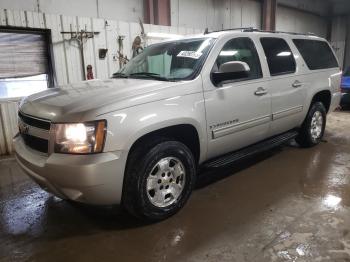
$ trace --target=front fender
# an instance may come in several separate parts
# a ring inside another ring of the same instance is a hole
[[[205,107],[202,93],[195,93],[187,95],[175,97],[123,109],[104,115],[108,122],[108,127],[105,148],[105,152],[120,150],[129,151],[132,145],[141,137],[149,133],[166,127],[183,124],[192,125],[197,131],[200,142],[200,161],[206,158],[207,145]]]

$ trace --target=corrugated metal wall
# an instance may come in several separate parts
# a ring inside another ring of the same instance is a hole
[[[61,14],[69,16],[81,16],[112,19],[133,22],[138,22],[139,18],[143,19],[143,0],[71,0],[1,0],[0,3],[1,8],[15,10],[22,10],[47,13],[50,14]]]
[[[262,5],[259,1],[253,0],[192,0],[188,1],[180,0],[171,0],[171,25],[198,27],[207,27],[212,30],[216,30],[241,27],[252,27],[261,28],[262,14]]]
[[[5,102],[0,102],[0,155],[5,155],[13,152],[12,141],[13,136],[17,133],[17,120],[18,102],[16,101],[7,101]]]
[[[350,15],[347,19],[345,26],[346,28],[346,43],[345,47],[344,62],[344,68],[346,68],[350,67]]]
[[[328,24],[326,19],[316,15],[301,11],[286,7],[282,6],[278,6],[276,16],[276,30],[282,31],[286,31],[303,33],[307,33],[311,32],[319,36],[326,37],[327,35],[327,26]]]
[[[51,29],[55,72],[58,85],[62,85],[82,81],[81,60],[77,43],[69,40],[70,36],[61,34],[61,31],[78,31],[85,29],[100,32],[93,38],[87,40],[84,46],[84,57],[86,65],[91,64],[93,68],[95,78],[106,79],[119,69],[119,62],[116,60],[118,47],[117,38],[121,35],[125,36],[124,43],[124,52],[130,59],[132,42],[135,37],[141,33],[140,25],[138,23],[83,17],[57,15],[25,11],[0,9],[0,25],[32,28]],[[18,106],[16,101],[2,101],[0,104],[1,108],[0,135],[0,155],[12,153],[12,146],[11,141],[13,136],[17,131],[17,114]],[[145,24],[145,32],[159,32],[185,35],[199,33],[205,30],[172,26],[171,27]],[[97,51],[101,48],[108,48],[106,59],[99,59]],[[149,40],[148,44],[156,42],[156,40]]]
[[[333,18],[332,23],[331,44],[333,48],[335,51],[340,63],[340,66],[344,67],[344,61],[346,50],[347,29],[347,24],[348,18],[344,16],[341,16]]]
[[[81,61],[78,47],[76,41],[70,41],[70,36],[61,34],[62,31],[74,31],[87,30],[100,32],[92,39],[88,39],[84,46],[84,52],[85,64],[91,64],[93,68],[95,78],[106,78],[110,76],[119,69],[119,64],[116,59],[118,47],[117,38],[121,35],[125,36],[124,43],[124,52],[130,59],[132,42],[137,35],[140,35],[141,29],[138,23],[82,17],[75,17],[23,11],[0,9],[0,25],[18,26],[26,28],[34,28],[51,29],[55,65],[56,77],[58,85],[77,82],[82,80]],[[199,29],[171,26],[172,27],[146,24],[144,26],[146,32],[156,32],[180,34],[192,34],[201,32],[205,29]],[[98,59],[98,48],[108,48],[107,58],[103,59]]]

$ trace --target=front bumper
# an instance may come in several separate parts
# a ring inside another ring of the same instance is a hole
[[[60,197],[89,204],[104,205],[118,204],[121,200],[124,172],[127,154],[125,151],[119,151],[88,155],[78,155],[58,154],[54,153],[48,156],[27,147],[20,136],[16,136],[13,141],[15,150],[16,159],[22,169],[45,190],[50,192]]]

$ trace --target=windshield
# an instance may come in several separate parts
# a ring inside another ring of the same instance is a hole
[[[132,59],[118,72],[113,75],[114,78],[148,78],[166,81],[170,81],[192,79],[196,76],[202,65],[213,43],[213,38],[197,38],[195,39],[186,39],[162,43],[149,46],[143,52]]]

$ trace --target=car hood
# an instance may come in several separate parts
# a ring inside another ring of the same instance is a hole
[[[111,79],[109,80],[98,80],[88,81],[57,88],[51,88],[28,97],[20,104],[20,109],[23,113],[55,122],[74,121],[85,121],[89,118],[99,116],[105,113],[140,104],[150,102],[169,97],[173,95],[179,95],[176,88],[172,88],[175,86],[183,85],[183,82],[172,82],[137,79]]]

